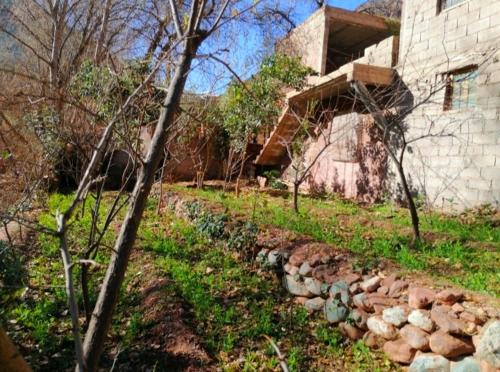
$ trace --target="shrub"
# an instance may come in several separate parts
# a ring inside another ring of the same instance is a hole
[[[263,173],[263,176],[267,178],[268,182],[268,186],[273,189],[282,190],[287,190],[288,186],[279,179],[280,175],[278,171],[276,170],[270,170],[272,171],[267,171]]]
[[[251,249],[255,244],[258,232],[258,227],[255,223],[251,222],[240,222],[231,232],[228,240],[227,245],[230,249],[234,249],[240,251],[247,251]]]
[[[222,238],[224,235],[225,222],[227,221],[227,216],[224,214],[214,214],[210,212],[203,212],[199,217],[195,219],[195,225],[199,231],[210,239],[214,240]]]

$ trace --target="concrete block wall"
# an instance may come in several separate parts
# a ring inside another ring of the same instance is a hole
[[[302,24],[296,28],[288,35],[277,44],[277,50],[283,53],[290,55],[300,56],[303,64],[311,68],[321,75],[324,74],[326,67],[326,60],[328,32],[325,7],[318,10]]]
[[[398,72],[411,92],[415,105],[420,105],[407,119],[408,139],[431,135],[412,144],[406,159],[406,168],[413,188],[418,190],[432,207],[459,210],[487,203],[499,208],[500,202],[500,0],[467,0],[439,13],[437,0],[424,0],[418,1],[405,0],[403,9]],[[476,106],[472,108],[444,111],[446,73],[470,66],[478,66]],[[398,178],[391,179],[392,189],[397,190]]]

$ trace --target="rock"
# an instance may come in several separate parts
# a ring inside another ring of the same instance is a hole
[[[359,274],[355,273],[348,273],[342,277],[342,280],[347,283],[348,287],[349,286],[361,280],[361,276]]]
[[[481,372],[499,372],[499,369],[494,367],[490,364],[483,360],[481,360],[480,363],[481,368]]]
[[[351,294],[356,294],[360,292],[361,292],[360,283],[356,282],[351,285],[350,284],[349,291]]]
[[[325,316],[328,322],[333,323],[338,323],[343,321],[347,318],[348,312],[347,308],[342,305],[340,301],[335,299],[329,298],[325,304]]]
[[[329,255],[323,255],[321,258],[321,263],[326,264],[328,264],[332,262],[333,260],[333,258]]]
[[[455,313],[460,313],[464,311],[465,309],[461,304],[457,303],[453,304],[451,311]]]
[[[342,334],[346,337],[354,341],[356,341],[363,338],[365,332],[356,327],[353,326],[347,323],[340,323],[339,325],[339,329]]]
[[[384,307],[389,307],[397,305],[397,301],[382,294],[378,293],[370,293],[366,295],[368,306],[370,306],[374,307],[377,305]]]
[[[476,354],[477,358],[488,363],[495,368],[500,368],[500,320],[492,320],[486,323],[481,332]]]
[[[306,259],[306,255],[304,254],[295,253],[291,255],[288,262],[292,265],[297,266],[301,266],[301,265]]]
[[[478,361],[472,357],[467,357],[455,362],[451,362],[451,368],[450,372],[481,372],[481,369],[480,362]]]
[[[389,341],[384,344],[383,350],[386,354],[390,360],[400,363],[405,364],[410,364],[413,359],[415,355],[416,350],[402,340],[400,339],[396,341]]]
[[[430,347],[433,352],[444,356],[448,358],[452,358],[457,357],[462,355],[471,354],[474,352],[474,347],[470,341],[450,335],[450,334],[439,331],[434,333],[430,336],[429,343]]]
[[[436,299],[443,303],[447,304],[448,305],[452,305],[459,301],[463,299],[464,295],[464,292],[458,289],[447,289],[440,292],[436,295]]]
[[[379,316],[373,316],[367,319],[367,325],[368,329],[378,336],[382,337],[387,340],[394,340],[397,336],[397,330],[393,325],[386,322]]]
[[[412,363],[409,368],[408,372],[450,372],[450,362],[445,358],[443,356],[430,353],[424,353],[426,354],[421,354],[415,357]]]
[[[394,298],[400,297],[407,289],[409,285],[408,282],[401,280],[396,280],[389,288],[388,296]]]
[[[308,262],[310,266],[314,268],[315,267],[321,264],[321,258],[322,256],[318,253],[316,253],[309,258]]]
[[[403,327],[400,331],[400,336],[404,339],[406,343],[415,349],[425,351],[429,350],[429,340],[430,336],[425,332],[421,329],[413,325],[409,324]]]
[[[353,295],[352,301],[353,299],[353,304],[357,307],[365,311],[370,311],[374,308],[368,303],[367,299],[366,294],[362,292],[354,296]]]
[[[350,305],[351,301],[351,299],[349,293],[349,288],[347,284],[343,281],[340,281],[333,283],[329,291],[331,297],[335,299],[340,299],[342,303],[343,303],[348,306]]]
[[[385,286],[382,286],[377,289],[377,293],[384,294],[382,295],[387,295],[389,290],[389,288]]]
[[[260,189],[264,189],[266,185],[267,181],[267,178],[266,177],[258,176],[257,175],[257,179],[259,186]]]
[[[316,298],[306,300],[304,304],[304,305],[307,310],[311,312],[318,311],[324,308],[325,302],[325,300],[323,298],[319,297],[314,297]]]
[[[263,263],[267,261],[267,256],[269,252],[269,249],[263,249],[259,251],[256,257],[256,261],[260,263]]]
[[[308,297],[295,297],[293,301],[295,302],[293,303],[300,305],[305,306],[306,301],[310,300],[309,299]]]
[[[480,319],[475,315],[467,311],[463,311],[465,312],[460,313],[460,319],[464,320],[464,321],[473,323],[479,325],[483,324],[482,323],[481,319]]]
[[[424,308],[433,302],[435,298],[435,293],[431,289],[417,287],[413,287],[409,289],[409,298],[408,300],[409,306],[415,309],[420,309]]]
[[[284,271],[293,276],[297,275],[299,272],[299,268],[288,263],[284,265]]]
[[[385,287],[390,288],[391,286],[398,278],[397,274],[392,274],[382,280],[380,284]]]
[[[381,278],[377,276],[376,276],[362,282],[360,285],[361,289],[366,292],[373,292],[380,286]]]
[[[371,348],[379,348],[383,345],[385,344],[386,340],[381,337],[370,331],[369,331],[365,333],[363,337],[363,341],[367,347]]]
[[[307,261],[303,263],[302,264],[299,269],[299,274],[303,276],[309,276],[312,272],[312,268],[310,264]]]
[[[295,278],[294,277],[290,275],[286,275],[284,281],[285,288],[293,295],[303,297],[312,297],[313,295],[308,289],[305,284],[305,283],[295,280]]]
[[[312,272],[312,276],[316,279],[330,284],[334,282],[336,279],[335,272],[336,274],[336,269],[333,267],[326,265],[319,265],[314,268]]]
[[[462,304],[465,309],[466,310],[471,313],[475,315],[481,323],[482,324],[486,323],[488,320],[488,315],[486,311],[482,308],[478,307],[473,303],[467,302],[463,302]],[[497,316],[493,316],[493,318],[495,317]]]
[[[383,311],[382,316],[383,320],[398,327],[400,327],[406,323],[408,318],[408,314],[406,310],[399,306],[395,306],[397,307],[388,308]]]
[[[367,329],[367,325],[366,325],[369,315],[364,310],[360,309],[354,309],[353,311],[352,309],[350,316],[356,326],[361,329],[365,330]]]
[[[304,284],[307,290],[314,295],[319,296],[322,294],[322,284],[319,280],[312,278],[308,277],[304,279]]]
[[[273,250],[269,252],[268,257],[268,264],[272,267],[280,267],[282,263],[283,258],[283,254],[282,251],[278,250]]]
[[[447,308],[443,308],[439,306],[435,306],[431,311],[431,318],[436,324],[440,331],[447,333],[456,334],[466,334],[467,323],[460,319],[455,318],[446,312]]]
[[[409,314],[408,318],[408,322],[413,325],[427,332],[432,332],[434,328],[434,323],[431,318],[430,313],[429,311],[423,310],[414,310]]]

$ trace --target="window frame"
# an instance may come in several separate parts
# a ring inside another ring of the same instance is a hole
[[[443,107],[443,111],[461,111],[473,109],[477,106],[477,78],[479,74],[477,65],[471,65],[450,71],[444,74],[443,78],[445,79],[445,93]],[[465,100],[461,99],[461,92],[465,87],[467,90],[467,96]],[[460,91],[458,97],[455,92],[458,87]],[[467,81],[467,85],[463,83]],[[458,108],[456,105],[458,102]]]
[[[448,6],[446,6],[448,0],[437,0],[437,10],[436,14],[438,14],[438,15],[443,12],[459,6],[464,3],[468,1],[469,0],[457,0],[458,2]]]

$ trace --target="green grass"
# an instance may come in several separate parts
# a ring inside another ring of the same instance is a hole
[[[346,248],[361,255],[363,260],[382,258],[390,259],[406,270],[422,270],[438,278],[450,281],[465,288],[500,297],[500,230],[494,226],[489,213],[468,213],[461,216],[446,215],[434,212],[420,210],[421,229],[425,242],[414,248],[411,244],[411,223],[407,210],[398,208],[391,204],[381,204],[368,207],[364,207],[356,203],[335,198],[317,199],[301,196],[299,200],[300,214],[295,214],[291,208],[291,201],[287,198],[271,196],[257,192],[246,193],[237,198],[232,194],[209,190],[184,189],[178,186],[172,186],[173,190],[190,195],[223,209],[228,213],[247,216],[259,222],[261,226],[273,226],[289,230],[341,248]]]

